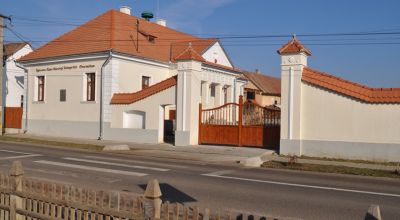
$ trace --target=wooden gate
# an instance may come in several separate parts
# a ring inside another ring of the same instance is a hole
[[[22,120],[23,108],[21,107],[5,107],[4,118],[5,119],[4,123],[4,127],[7,128],[12,128],[21,129],[22,127]]]
[[[249,101],[243,104],[243,99],[241,95],[239,99],[239,104],[235,103],[228,103],[216,108],[210,109],[202,109],[201,103],[199,106],[199,144],[212,144],[225,145],[248,146],[267,148],[277,150],[279,150],[280,134],[280,109],[276,107],[263,107],[254,102]]]

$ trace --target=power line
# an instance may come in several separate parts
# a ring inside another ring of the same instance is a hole
[[[385,29],[377,30],[356,32],[342,33],[325,33],[303,34],[297,34],[297,36],[302,37],[311,37],[332,36],[357,36],[380,35],[391,35],[400,34],[400,31],[393,32],[386,31],[388,30],[400,30],[400,28],[396,28],[392,29]],[[284,38],[292,36],[289,34],[267,35],[243,35],[221,34],[201,34],[204,36],[214,36],[220,39],[238,39],[261,38]],[[36,22],[48,24],[64,25],[75,26],[80,26],[83,24],[77,24],[61,22],[51,20],[47,20],[27,18],[15,17],[17,19]],[[96,25],[92,25],[85,28],[101,29],[103,30],[109,26]],[[131,27],[131,29],[117,28],[117,30],[135,31],[135,26],[124,25],[121,27]],[[152,33],[160,33],[167,34],[169,33],[174,34],[174,33],[162,31],[152,31]],[[383,30],[386,32],[381,31]]]
[[[27,38],[26,38],[21,34],[20,34],[9,27],[6,26],[6,29],[10,31],[12,33],[19,39],[25,43],[31,44],[29,43],[36,43],[32,41],[31,41]],[[26,39],[28,40],[25,40]]]

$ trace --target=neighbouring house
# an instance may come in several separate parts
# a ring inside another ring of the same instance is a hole
[[[281,134],[280,153],[288,155],[303,155],[321,157],[330,157],[367,160],[392,161],[400,161],[400,88],[373,88],[348,81],[324,72],[310,68],[306,60],[312,53],[294,37],[277,52],[281,55],[281,78],[282,82],[281,117]]]
[[[262,106],[280,106],[281,84],[281,79],[274,77],[265,75],[258,71],[254,72],[243,72],[243,74],[249,82],[245,85],[244,92],[244,100],[253,100],[258,104]]]
[[[10,133],[20,132],[22,127],[23,108],[25,91],[24,90],[25,86],[24,85],[25,82],[24,77],[24,70],[16,65],[16,60],[32,51],[32,47],[28,43],[24,42],[15,42],[13,43],[8,43],[4,45],[4,58],[3,84],[3,95],[2,99],[4,104],[4,124],[5,132]]]
[[[239,95],[243,94],[243,87],[246,81],[241,78],[241,70],[234,67],[218,39],[210,39],[200,38],[174,30],[166,26],[165,19],[154,22],[133,16],[129,7],[122,7],[120,11],[111,10],[68,32],[19,59],[19,63],[26,68],[28,88],[26,92],[25,119],[24,129],[32,134],[71,137],[106,139],[147,143],[163,143],[166,133],[175,135],[175,144],[181,146],[198,143],[198,125],[199,102],[209,109],[227,102],[238,102]]]

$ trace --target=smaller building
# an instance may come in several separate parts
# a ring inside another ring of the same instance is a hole
[[[17,132],[21,129],[22,125],[22,118],[24,98],[24,93],[25,77],[24,70],[16,65],[16,60],[25,55],[29,53],[33,50],[29,44],[25,42],[17,42],[13,43],[9,43],[4,45],[4,54],[3,61],[4,59],[3,86],[3,103],[5,107],[5,111],[4,126],[6,128],[6,132]]]
[[[245,85],[244,92],[244,99],[245,101],[249,100],[253,100],[258,104],[262,106],[280,106],[281,100],[281,82],[280,78],[265,75],[258,71],[254,72],[243,72],[243,74],[248,81],[249,82]]]
[[[343,79],[322,71],[308,67],[308,58],[312,54],[295,36],[288,43],[278,50],[281,58],[282,101],[281,108],[281,129],[280,154],[289,155],[299,155],[364,160],[400,162],[400,88],[374,88]]]

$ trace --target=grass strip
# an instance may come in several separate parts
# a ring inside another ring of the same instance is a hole
[[[332,165],[325,165],[313,164],[299,163],[289,164],[288,162],[270,161],[262,163],[262,167],[270,168],[285,169],[296,170],[307,171],[311,171],[327,173],[331,173],[346,174],[366,176],[396,178],[400,178],[400,170],[395,170],[391,171],[360,168]]]
[[[100,151],[102,150],[104,146],[92,144],[84,144],[67,142],[55,141],[47,140],[43,140],[32,138],[23,138],[7,136],[0,136],[0,140],[4,141],[8,141],[26,143],[37,144],[42,145],[55,146],[66,147],[83,149]]]
[[[305,156],[303,155],[297,158],[304,159],[318,160],[329,161],[346,162],[358,163],[367,164],[373,164],[391,166],[398,166],[400,163],[400,162],[383,162],[373,161],[363,160],[345,159],[335,158],[319,157],[315,157]]]

